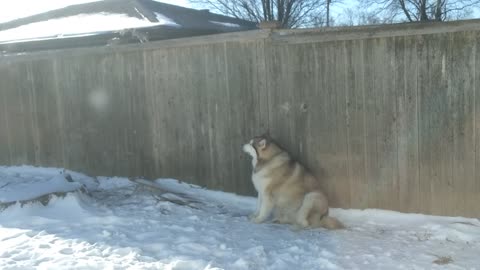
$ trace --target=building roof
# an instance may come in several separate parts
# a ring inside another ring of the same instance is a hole
[[[219,33],[250,30],[257,28],[256,23],[212,13],[207,10],[197,10],[158,2],[151,0],[106,0],[75,5],[23,18],[0,24],[0,51],[7,52],[17,52],[74,47],[108,45],[114,43],[132,43]]]

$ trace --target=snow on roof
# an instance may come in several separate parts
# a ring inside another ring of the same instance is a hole
[[[0,32],[0,41],[31,39],[56,36],[57,37],[77,35],[94,34],[100,32],[142,27],[158,26],[159,25],[180,26],[167,17],[160,14],[157,15],[157,19],[161,17],[158,22],[151,22],[147,20],[128,16],[124,14],[116,14],[101,13],[97,14],[83,14],[33,23],[14,28],[8,29]]]
[[[156,15],[156,19],[157,19],[159,24],[164,25],[174,26],[176,27],[180,27],[182,26],[176,23],[171,19],[160,13],[156,12],[153,13]]]
[[[257,29],[256,23],[204,11],[167,4],[150,0],[126,0],[122,1],[114,0],[67,0],[77,4],[18,19],[0,24],[0,51],[7,52],[16,52],[65,48],[108,45],[114,39],[120,39],[117,44],[123,44],[135,42],[154,41],[164,39],[237,31]],[[145,38],[140,38],[123,31],[139,29]],[[48,43],[55,40],[63,40],[57,43]],[[0,12],[0,20],[3,13]],[[49,9],[53,8],[50,4]]]
[[[208,21],[211,23],[227,27],[240,27],[240,25],[238,24],[225,22],[213,21]]]

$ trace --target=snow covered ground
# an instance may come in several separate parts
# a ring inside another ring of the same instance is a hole
[[[22,166],[18,167],[0,167],[0,202],[4,209],[0,211],[0,269],[297,269],[480,269],[480,221],[476,219],[439,217],[377,210],[333,210],[332,215],[337,217],[349,227],[345,230],[331,231],[321,229],[296,232],[286,225],[268,224],[252,224],[246,217],[254,208],[255,202],[253,198],[208,190],[167,179],[156,180],[156,185],[171,192],[163,193],[158,189],[151,189],[123,178],[92,178],[78,173],[57,169]],[[18,200],[30,200],[54,192],[65,196],[52,196],[47,206],[37,202],[24,204],[11,202]]]

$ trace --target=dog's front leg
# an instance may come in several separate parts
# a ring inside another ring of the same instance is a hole
[[[271,195],[269,194],[264,194],[260,197],[262,197],[260,204],[260,210],[258,214],[253,220],[253,222],[257,223],[261,223],[265,221],[268,218],[272,211],[274,206],[273,199]]]
[[[258,197],[256,201],[256,207],[255,212],[250,215],[249,218],[250,220],[254,220],[259,214],[262,202],[262,194],[260,193],[259,192],[257,197]]]

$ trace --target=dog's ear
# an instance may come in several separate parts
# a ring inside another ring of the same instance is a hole
[[[270,130],[268,129],[262,134],[261,138],[262,137],[270,140],[271,138],[270,134]]]
[[[267,139],[263,138],[258,142],[258,147],[261,151],[262,150],[267,146]]]

